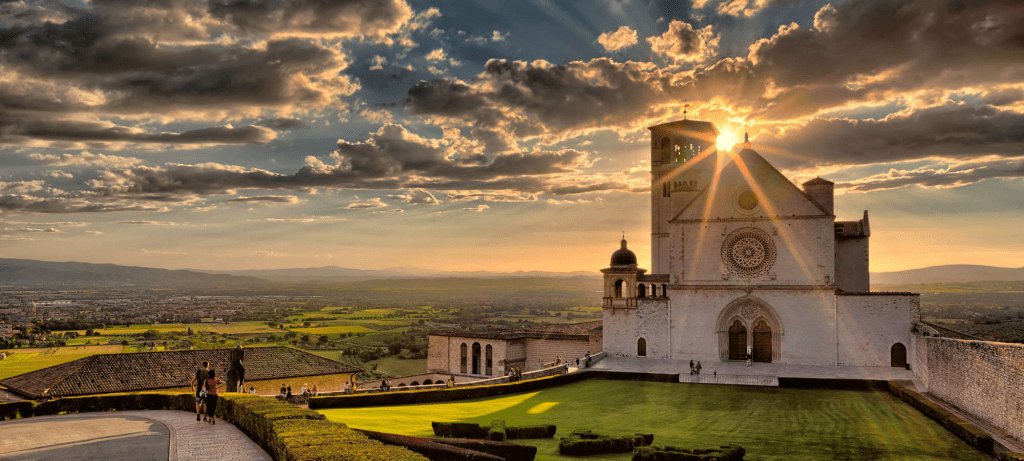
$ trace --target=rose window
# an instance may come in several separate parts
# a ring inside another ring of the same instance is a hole
[[[776,248],[773,240],[767,233],[755,228],[745,228],[733,232],[726,239],[722,248],[722,254],[723,260],[730,273],[743,277],[755,277],[763,275],[772,267],[776,258]]]

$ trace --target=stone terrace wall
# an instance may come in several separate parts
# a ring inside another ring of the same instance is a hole
[[[1019,440],[1024,440],[1024,345],[981,341],[973,341],[917,336],[916,341],[924,343],[927,360],[926,368],[916,372],[925,374],[929,393],[1000,428]]]

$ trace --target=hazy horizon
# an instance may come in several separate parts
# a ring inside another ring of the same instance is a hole
[[[403,266],[445,271],[596,271],[606,266],[623,233],[642,267],[650,268],[649,134],[645,127],[685,117],[714,122],[723,133],[719,141],[724,150],[749,132],[753,148],[797,184],[820,175],[836,183],[835,212],[838,220],[858,220],[868,209],[871,223],[871,272],[885,272],[952,264],[1024,267],[1023,219],[1024,173],[1024,4],[990,1],[965,2],[954,7],[927,0],[851,1],[680,0],[579,3],[467,2],[456,7],[420,0],[376,0],[360,3],[277,2],[269,9],[201,0],[97,2],[62,0],[40,4],[0,3],[0,27],[9,38],[0,53],[0,257],[218,271],[332,266],[374,269]]]

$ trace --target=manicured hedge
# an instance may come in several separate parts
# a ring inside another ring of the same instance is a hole
[[[557,430],[556,425],[540,425],[536,426],[519,426],[505,427],[507,438],[512,440],[521,439],[553,438]]]
[[[647,438],[642,435],[636,435],[621,437],[613,437],[596,434],[590,431],[575,431],[567,438],[561,438],[559,445],[559,453],[564,455],[579,456],[613,453],[627,453],[638,447],[647,445]]]
[[[235,425],[279,461],[359,460],[374,461],[426,461],[424,457],[401,447],[385,445],[350,429],[344,424],[326,421],[324,415],[271,399],[242,394],[221,394],[218,404],[218,416]],[[25,401],[0,404],[0,414],[4,420],[23,417],[89,412],[168,409],[194,411],[194,397],[192,393],[148,392],[144,393],[123,393],[61,398],[43,402]]]
[[[442,402],[483,398],[520,393],[592,379],[648,381],[665,382],[679,382],[679,374],[657,374],[607,371],[601,370],[586,370],[581,371],[509,383],[462,387],[393,392],[311,397],[308,403],[310,409],[348,408]]]
[[[894,381],[889,381],[889,388],[890,392],[908,404],[917,409],[940,424],[972,446],[987,454],[993,454],[994,441],[988,433],[969,422],[960,418],[936,403],[916,392],[905,387]]]
[[[443,438],[441,439],[430,439],[434,442],[491,454],[503,458],[507,461],[533,461],[537,452],[537,447],[505,442],[498,442],[487,440],[459,439]]]
[[[390,446],[402,447],[422,455],[433,461],[505,461],[505,458],[484,452],[441,443],[432,439],[377,432],[373,431],[358,430],[363,434],[374,440],[382,442]]]
[[[678,447],[664,446],[650,447],[652,446],[638,447],[633,452],[632,461],[742,461],[746,451],[742,447],[726,445],[719,448],[705,449],[687,449]]]
[[[489,427],[473,423],[445,422],[435,422],[431,423],[432,428],[435,435],[441,437],[473,439],[483,439],[487,437],[489,431]]]
[[[889,385],[888,381],[880,380],[850,379],[828,378],[808,378],[786,377],[778,377],[779,388],[808,389],[854,390],[888,390]]]
[[[505,420],[493,420],[489,429],[487,438],[492,441],[497,441],[502,442],[506,440]]]

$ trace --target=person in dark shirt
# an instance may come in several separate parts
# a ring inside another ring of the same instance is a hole
[[[245,373],[245,368],[243,365],[245,353],[241,345],[237,345],[231,352],[231,361],[228,379],[230,381],[234,378],[234,382],[228,382],[228,391],[231,392],[237,389],[244,389]]]
[[[215,370],[209,370],[208,378],[205,382],[205,388],[207,392],[206,400],[207,418],[210,424],[215,424],[215,415],[218,398],[217,386],[226,382],[218,378],[217,379]]]
[[[196,371],[190,384],[194,392],[195,396],[197,421],[200,421],[200,415],[204,414],[203,410],[205,406],[205,399],[200,395],[209,373],[210,369],[208,361],[203,361],[200,368]]]

